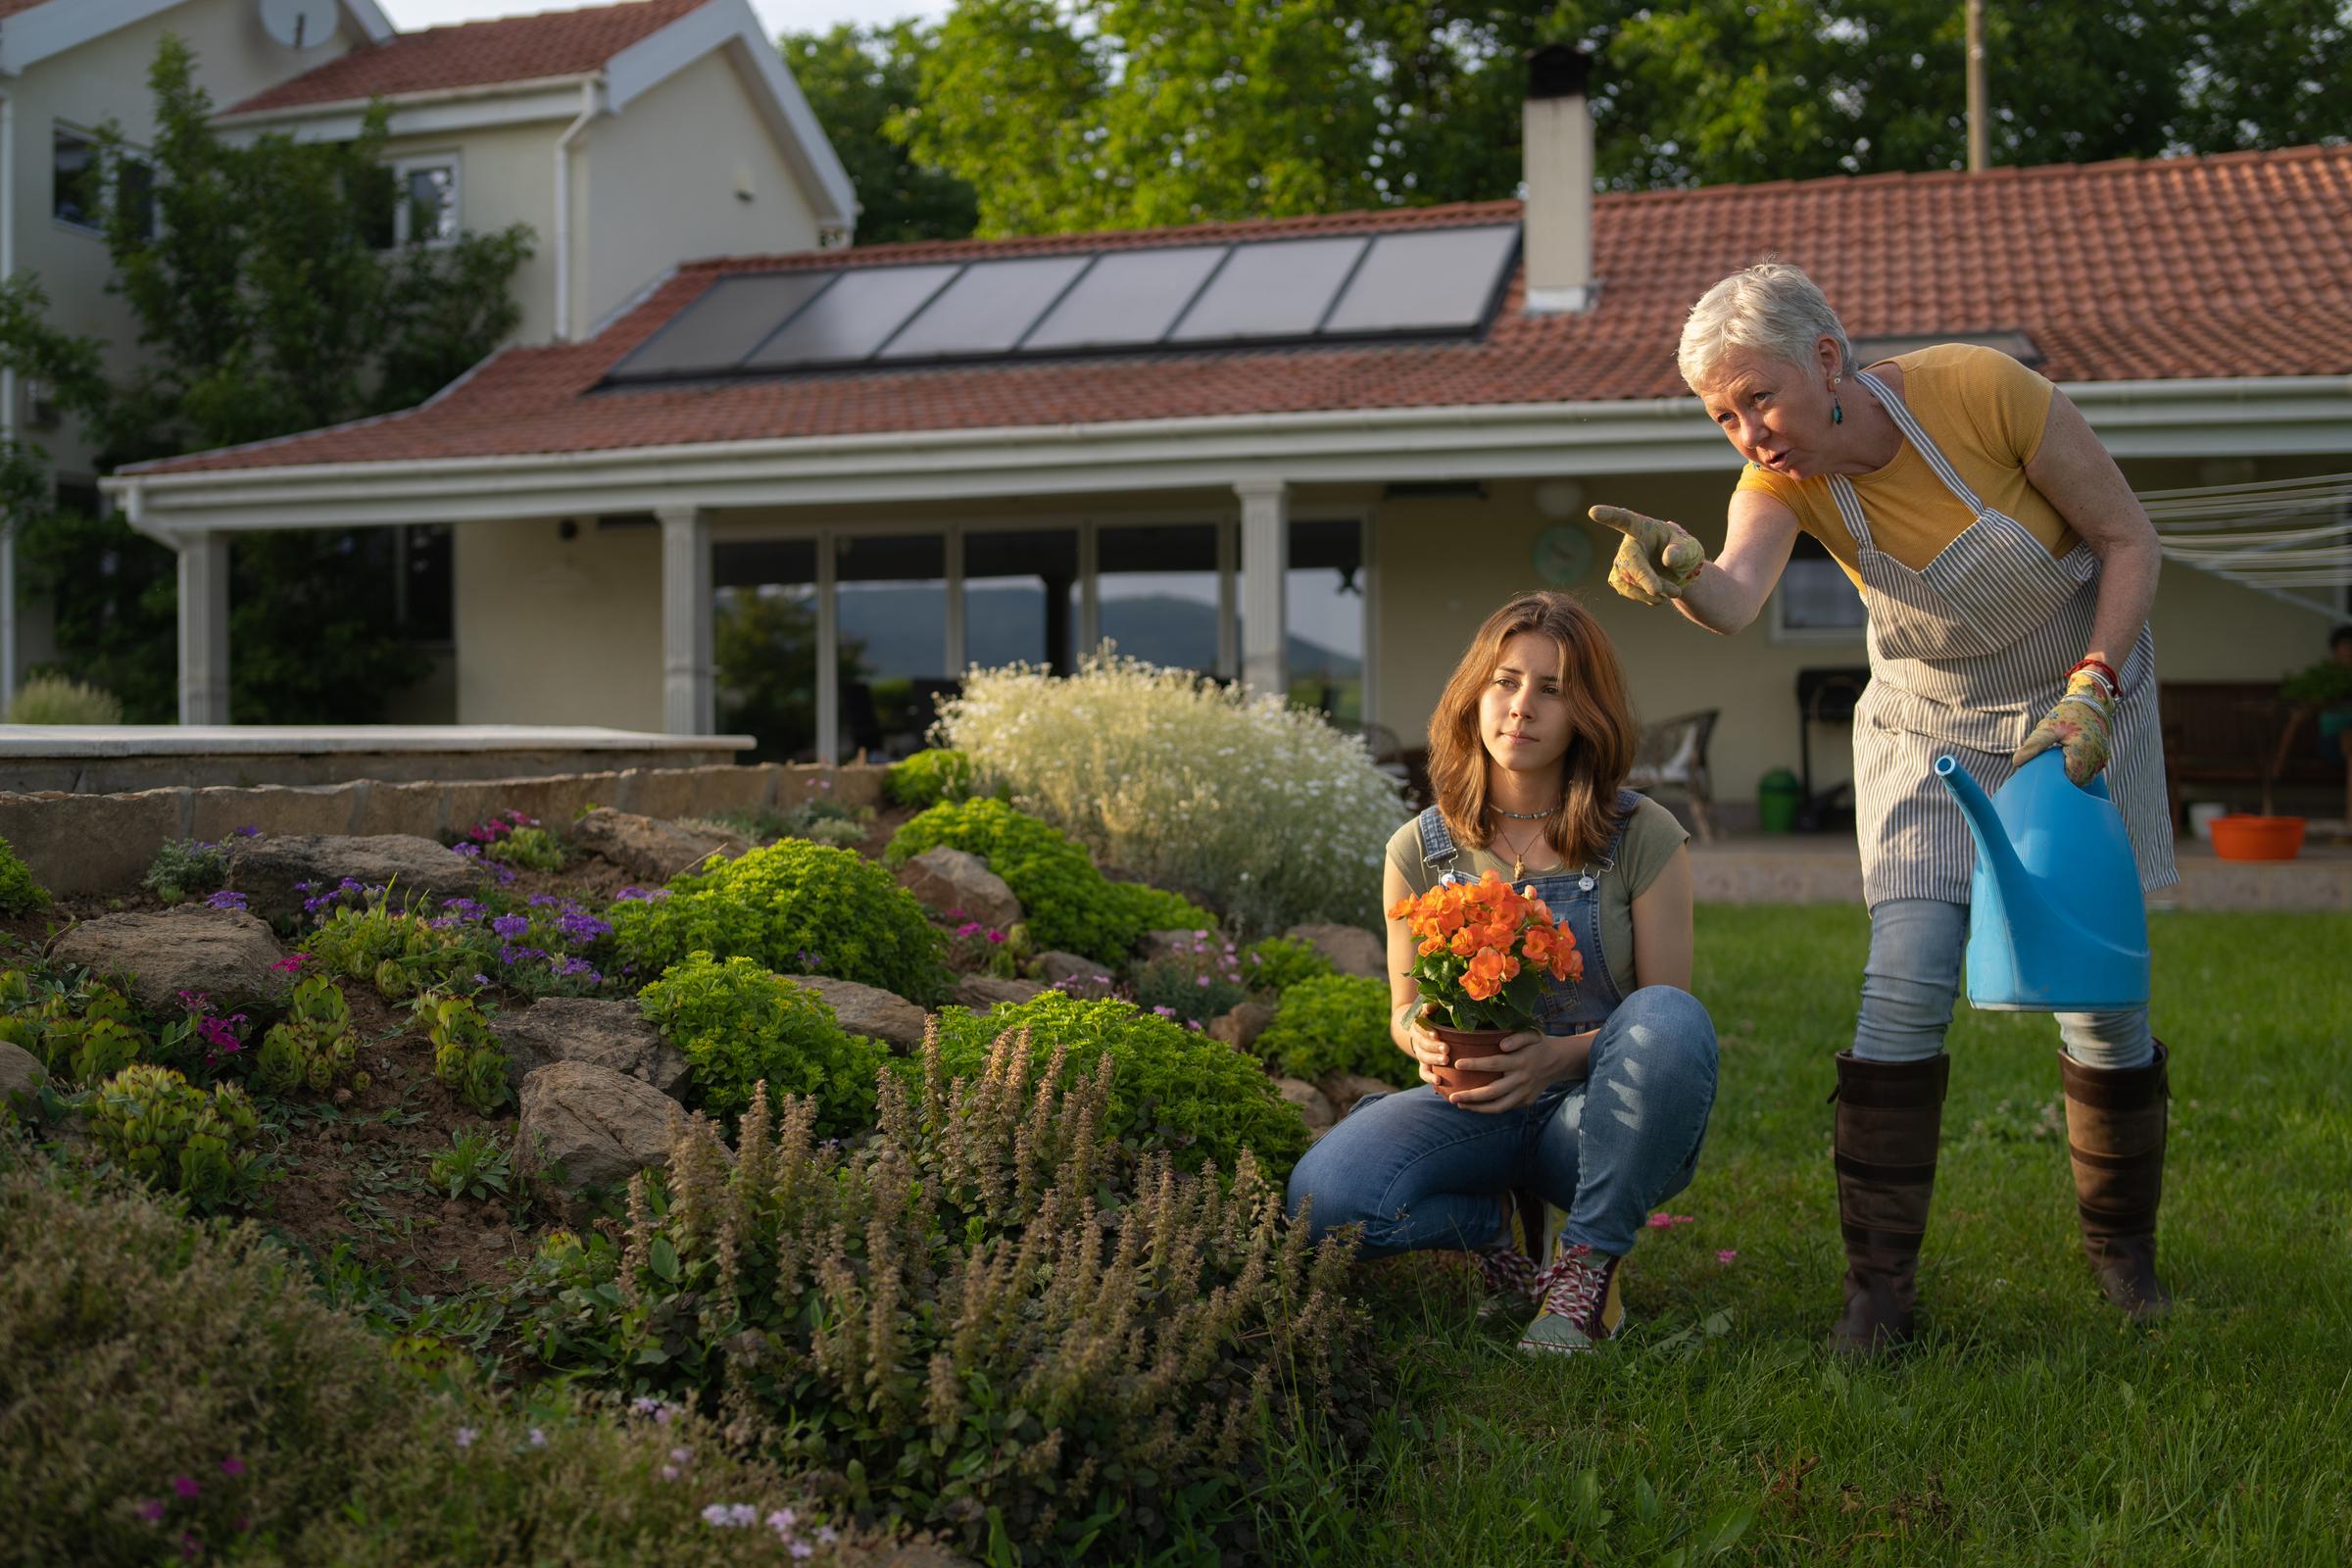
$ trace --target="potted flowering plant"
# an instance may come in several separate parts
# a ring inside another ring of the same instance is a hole
[[[1441,1094],[1490,1084],[1496,1074],[1456,1066],[1459,1061],[1495,1054],[1510,1034],[1538,1028],[1535,1011],[1546,974],[1556,982],[1581,980],[1585,963],[1572,931],[1558,923],[1531,886],[1518,892],[1491,869],[1476,883],[1443,883],[1416,897],[1401,898],[1389,911],[1390,918],[1404,918],[1419,944],[1411,974],[1423,1000],[1420,1024],[1447,1047],[1447,1060],[1436,1070]]]

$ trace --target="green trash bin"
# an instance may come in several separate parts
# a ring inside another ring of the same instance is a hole
[[[1798,778],[1787,768],[1777,768],[1764,775],[1758,783],[1758,808],[1761,830],[1767,833],[1789,833],[1793,831],[1802,790]]]

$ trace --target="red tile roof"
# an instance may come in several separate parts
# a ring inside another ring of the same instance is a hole
[[[430,404],[378,420],[155,464],[146,472],[560,453],[753,439],[1368,409],[1626,400],[1686,395],[1672,361],[1683,318],[1700,293],[1727,272],[1770,252],[1807,267],[1857,337],[2023,329],[2044,354],[2043,371],[2060,382],[2352,373],[2352,146],[1958,174],[1884,175],[1599,197],[1594,220],[1598,304],[1586,315],[1523,318],[1516,277],[1494,326],[1481,342],[1211,352],[795,375],[764,380],[597,390],[607,371],[719,276],[748,272],[1314,232],[1371,231],[1514,220],[1519,204],[1502,202],[1129,233],[896,245],[690,264],[593,341],[503,351]]]
[[[463,24],[399,34],[381,44],[366,44],[230,107],[230,115],[580,74],[596,71],[618,53],[705,4],[709,0],[632,0],[594,9],[545,13]]]

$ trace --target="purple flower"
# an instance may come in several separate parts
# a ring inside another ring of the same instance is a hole
[[[192,1476],[180,1475],[174,1477],[172,1484],[173,1490],[182,1499],[191,1499],[199,1495],[200,1486]]]
[[[346,877],[341,879],[338,885],[338,890],[345,893],[362,894],[366,891],[356,878]]]
[[[561,902],[556,896],[548,894],[532,895],[527,901],[528,906],[532,907],[551,907],[556,906]]]
[[[1155,1004],[1152,1010],[1159,1016],[1171,1018],[1175,1017],[1176,1013],[1173,1007],[1162,1004]]]
[[[292,886],[292,890],[298,893],[309,894],[316,890],[317,884],[308,880],[296,882]]]
[[[256,825],[247,824],[233,830],[234,836],[249,838],[254,838],[262,836],[262,830]]]
[[[471,859],[479,859],[482,852],[478,844],[470,842],[462,842],[452,846],[453,854]]]
[[[469,898],[459,897],[443,900],[443,907],[457,917],[464,919],[477,918],[486,912],[483,905]]]
[[[248,904],[247,894],[224,889],[214,892],[206,901],[208,906],[218,910],[246,910]]]
[[[586,974],[591,984],[602,984],[602,978],[589,960],[577,957],[564,957],[557,965],[556,972],[559,976],[567,978]]]
[[[247,1467],[241,1459],[231,1456],[221,1460],[220,1467],[223,1475],[232,1478],[240,1477],[246,1473]]]
[[[226,1018],[206,1016],[198,1025],[198,1032],[205,1041],[219,1052],[233,1053],[240,1049],[240,1044],[231,1030],[234,1025],[245,1021],[245,1014],[239,1013]]]
[[[1211,983],[1211,976],[1204,974],[1196,976],[1196,985],[1200,988],[1207,988]]]
[[[567,912],[558,916],[557,923],[558,929],[566,940],[577,943],[591,942],[612,935],[612,928],[609,921],[585,913]]]
[[[187,990],[181,990],[175,993],[176,998],[184,1009],[195,1012],[203,1012],[209,1008],[209,994]]]
[[[471,977],[474,984],[480,987],[486,987],[491,984],[490,978],[486,974],[477,972]]]
[[[462,1426],[457,1429],[455,1437],[455,1446],[461,1449],[469,1448],[478,1437],[478,1431],[470,1427]]]
[[[490,929],[500,937],[510,941],[527,934],[530,924],[529,917],[517,914],[500,915],[490,921]]]
[[[160,1523],[164,1517],[168,1506],[162,1498],[150,1498],[141,1502],[136,1509],[137,1515],[150,1523]]]
[[[543,1449],[548,1446],[549,1440],[543,1429],[536,1427],[531,1427],[528,1434],[528,1446],[534,1449]]]
[[[548,956],[544,949],[510,945],[502,948],[500,954],[500,962],[510,966],[531,959],[542,959]]]

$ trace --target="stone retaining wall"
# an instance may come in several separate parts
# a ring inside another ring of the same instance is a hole
[[[593,805],[668,818],[743,810],[788,810],[823,791],[851,806],[878,806],[885,769],[877,765],[755,764],[650,768],[512,778],[407,782],[366,780],[320,786],[172,787],[122,794],[0,793],[0,831],[43,886],[60,895],[135,888],[162,844],[181,837],[218,841],[248,825],[270,834],[455,836],[496,812],[517,808],[558,829]]]

